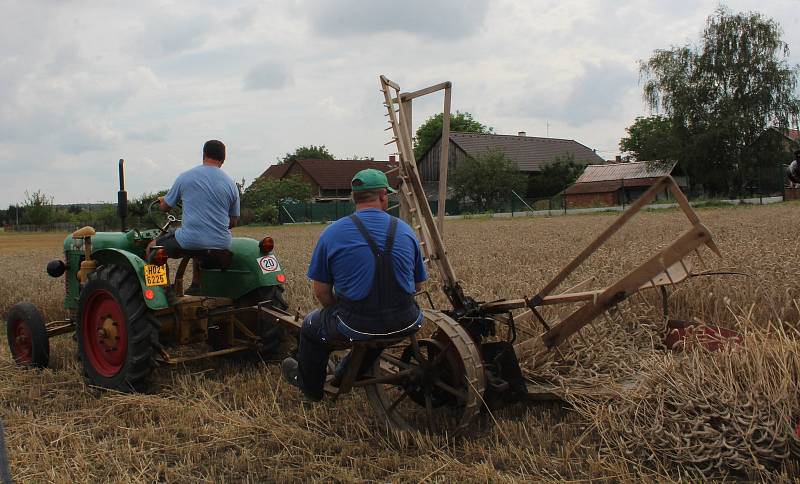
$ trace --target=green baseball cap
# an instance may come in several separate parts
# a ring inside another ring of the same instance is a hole
[[[386,189],[388,193],[395,193],[395,190],[389,185],[388,180],[385,174],[379,170],[372,168],[359,171],[353,178],[351,182],[351,187],[353,191],[373,189],[384,188]]]

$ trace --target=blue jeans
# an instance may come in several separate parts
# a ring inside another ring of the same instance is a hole
[[[327,373],[327,365],[330,354],[336,344],[349,343],[350,339],[342,335],[337,328],[339,321],[337,317],[337,310],[336,306],[313,310],[306,316],[300,331],[300,337],[298,355],[298,381],[303,392],[312,400],[321,400],[324,395],[324,386]],[[380,348],[368,349],[365,354],[358,374],[362,375],[371,368],[382,352]],[[347,362],[349,355],[338,365],[337,370],[344,368]]]

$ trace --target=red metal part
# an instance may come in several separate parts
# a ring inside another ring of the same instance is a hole
[[[33,359],[32,334],[27,324],[21,318],[10,322],[12,326],[14,338],[12,346],[13,353],[19,363],[26,364],[32,363]]]
[[[122,309],[117,301],[111,293],[105,290],[96,290],[88,297],[82,317],[81,326],[81,337],[83,341],[83,348],[89,362],[97,373],[105,377],[112,377],[118,373],[124,365],[126,360],[128,338],[125,319]]]
[[[668,349],[675,351],[679,351],[684,349],[693,343],[696,343],[711,351],[717,351],[727,344],[734,343],[738,344],[742,342],[742,338],[739,332],[717,326],[711,326],[697,322],[676,320],[669,320],[667,324],[667,330],[665,335],[664,342]]]

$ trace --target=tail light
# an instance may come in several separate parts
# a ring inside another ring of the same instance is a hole
[[[162,248],[157,248],[151,259],[153,264],[158,265],[163,265],[167,264],[168,258],[168,254],[166,249]]]
[[[274,241],[271,237],[267,236],[262,239],[259,243],[259,247],[262,253],[267,254],[274,249]]]

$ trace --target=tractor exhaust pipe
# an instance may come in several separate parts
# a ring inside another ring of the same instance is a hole
[[[119,159],[119,187],[118,196],[117,213],[121,220],[121,231],[125,233],[128,229],[127,225],[128,205],[127,194],[125,190],[124,179],[124,159]]]

